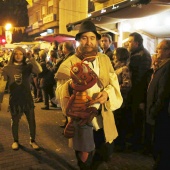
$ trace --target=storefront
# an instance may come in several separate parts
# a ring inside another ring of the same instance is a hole
[[[164,38],[170,38],[170,2],[167,0],[153,0],[147,4],[141,4],[139,0],[129,1],[131,0],[125,0],[107,7],[103,8],[100,10],[90,13],[88,18],[72,23],[66,25],[68,31],[74,30],[79,28],[80,23],[85,20],[92,20],[97,27],[100,33],[105,32],[110,32],[114,34],[114,40],[117,44],[117,46],[122,46],[126,43],[129,33],[134,32],[138,32],[143,35],[144,41],[144,46],[153,54],[156,46],[159,41]]]

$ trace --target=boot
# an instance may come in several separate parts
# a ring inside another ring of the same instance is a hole
[[[75,151],[76,156],[78,163],[78,165],[80,169],[80,170],[94,170],[92,169],[91,169],[92,159],[92,153],[94,152],[90,152],[86,161],[84,162],[83,163],[79,157],[78,152],[79,154],[79,151]]]

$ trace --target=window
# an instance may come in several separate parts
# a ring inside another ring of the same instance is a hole
[[[54,13],[53,12],[53,0],[49,0],[51,1],[48,1],[48,14]]]
[[[40,16],[40,11],[37,11],[35,15],[36,15],[35,18],[36,16],[36,21],[39,21],[41,19]]]

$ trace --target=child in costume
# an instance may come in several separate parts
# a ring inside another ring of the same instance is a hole
[[[19,149],[19,141],[18,132],[19,122],[23,113],[25,114],[28,122],[30,133],[30,144],[33,148],[34,149],[39,149],[39,146],[36,144],[35,139],[36,126],[35,119],[34,108],[34,104],[31,92],[30,85],[30,79],[31,73],[37,74],[41,72],[42,70],[41,66],[37,63],[30,53],[26,53],[25,49],[21,47],[16,47],[11,55],[9,63],[3,68],[1,77],[0,82],[1,89],[0,92],[0,103],[2,103],[3,97],[3,90],[7,82],[8,82],[9,90],[9,107],[11,115],[11,119],[12,133],[14,141],[12,145],[12,149],[16,150]]]

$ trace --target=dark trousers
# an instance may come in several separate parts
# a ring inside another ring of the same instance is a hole
[[[119,146],[123,149],[125,149],[125,144],[127,137],[131,131],[132,129],[131,130],[132,121],[130,117],[130,109],[126,107],[123,107],[119,109],[118,108],[115,112],[114,110],[115,121],[118,133],[118,137],[115,139],[114,143]]]
[[[40,100],[42,100],[43,99],[42,94],[42,89],[40,87],[40,81],[39,83],[40,79],[36,77],[33,78],[36,89],[37,93],[36,97]]]
[[[169,170],[170,168],[170,116],[167,110],[167,108],[161,111],[158,115],[155,122],[154,134],[153,149],[153,154],[155,161],[155,170],[167,170],[165,169]]]
[[[55,97],[53,86],[54,85],[49,85],[51,86],[43,87],[42,89],[43,93],[44,101],[45,106],[49,107],[49,98],[50,100]]]
[[[31,141],[34,141],[35,139],[36,128],[35,117],[34,108],[30,109],[28,112],[27,110],[25,111],[24,112],[26,116],[27,121],[29,126],[30,136]],[[22,116],[22,113],[15,114],[11,113],[12,118],[11,121],[12,133],[14,141],[16,141],[16,143],[19,139],[18,132],[19,126],[19,122]]]
[[[133,121],[132,130],[132,138],[131,140],[133,141],[131,141],[134,146],[134,147],[138,147],[142,146],[144,137],[144,133],[145,117],[145,111],[140,109],[141,108],[132,108],[132,123]]]
[[[97,131],[93,131],[94,133],[93,132],[94,136],[94,138],[96,153],[95,151],[94,159],[104,161],[109,161],[110,158],[113,152],[113,148],[114,146],[113,142],[111,143],[107,142],[106,144],[105,139],[103,128],[101,129],[100,129]]]
[[[75,151],[75,153],[77,160],[78,165],[80,169],[81,170],[92,170],[91,167],[92,162],[93,152],[90,152],[86,161],[84,162],[83,163],[79,156],[79,151]]]

